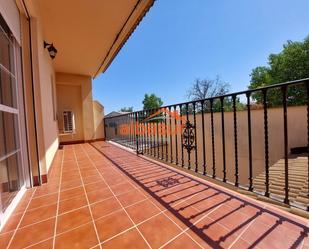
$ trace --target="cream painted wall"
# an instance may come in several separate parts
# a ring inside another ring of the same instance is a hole
[[[39,148],[41,167],[41,174],[47,174],[53,160],[55,154],[58,148],[58,125],[57,120],[54,120],[53,114],[53,109],[52,88],[51,79],[56,77],[53,67],[52,60],[43,45],[44,41],[44,31],[40,21],[41,19],[37,13],[31,20],[32,29],[33,61],[34,74],[35,94],[36,104],[37,124],[39,143],[40,148]]]
[[[92,80],[90,76],[76,75],[72,74],[60,73],[56,73],[57,96],[57,111],[58,117],[61,117],[64,110],[68,110],[68,108],[74,112],[76,127],[76,134],[66,135],[60,134],[60,142],[69,142],[83,140],[81,141],[86,141],[98,138],[96,132],[95,127],[93,99],[92,94]],[[60,133],[63,133],[63,120],[59,118],[59,123]],[[80,89],[78,94],[76,89]],[[97,121],[100,117],[96,118]]]
[[[100,139],[104,138],[104,126],[103,122],[104,116],[104,107],[97,101],[93,101],[93,105],[94,121],[94,133],[95,131],[94,139]]]
[[[77,85],[73,85],[57,84],[56,88],[57,90],[57,102],[58,110],[57,114],[58,116],[59,126],[60,142],[71,141],[77,141],[84,140],[83,118],[82,105],[81,90],[81,86]],[[62,112],[67,110],[73,111],[75,118],[76,132],[73,134],[68,134],[64,135],[63,130],[63,121]]]
[[[39,72],[39,76],[41,95],[41,101],[43,128],[44,139],[46,164],[47,170],[48,171],[58,147],[58,122],[54,119],[53,112],[53,105],[52,82],[55,77],[54,68],[53,70],[52,60],[49,55],[47,51],[43,46],[43,41],[42,30],[40,26],[40,22],[38,22],[38,47],[37,45],[38,53]]]

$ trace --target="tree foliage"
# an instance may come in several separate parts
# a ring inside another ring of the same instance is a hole
[[[225,82],[221,80],[219,76],[214,79],[196,79],[193,83],[191,87],[187,92],[187,96],[190,101],[195,101],[209,98],[216,97],[227,94],[230,90],[230,84]],[[232,111],[233,107],[233,101],[231,97],[225,97],[223,101],[224,109],[226,111]],[[219,98],[215,98],[213,102],[213,111],[216,112],[221,111],[221,102]],[[236,98],[236,106],[237,110],[242,110],[246,107],[240,102],[239,98]],[[204,110],[209,112],[209,100],[205,105]],[[188,112],[192,114],[192,105],[188,105]],[[201,112],[201,106],[197,105],[197,112]],[[186,112],[186,107],[182,107],[182,113],[185,114]]]
[[[144,99],[142,103],[143,103],[143,108],[144,110],[151,109],[155,109],[160,108],[163,104],[163,102],[160,97],[158,97],[154,94],[145,94]]]
[[[253,89],[289,81],[301,79],[309,77],[309,36],[302,42],[287,41],[287,43],[283,45],[283,50],[277,54],[271,54],[268,59],[268,66],[259,66],[252,70],[249,89]],[[288,105],[300,105],[304,104],[305,96],[305,88],[298,86],[291,86],[288,90]],[[267,95],[267,99],[270,106],[277,106],[282,104],[282,93],[280,89],[269,90]],[[252,96],[257,103],[262,103],[262,93],[256,93]]]
[[[219,76],[218,76],[214,79],[198,79],[198,78],[193,82],[192,87],[188,90],[187,95],[188,99],[192,101],[194,101],[222,95],[227,94],[230,90],[230,85],[227,83],[221,80]]]
[[[120,112],[133,112],[133,107],[132,106],[130,107],[124,107],[120,109]]]

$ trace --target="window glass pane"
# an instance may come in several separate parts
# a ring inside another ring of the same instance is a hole
[[[15,79],[15,78],[8,73],[8,72],[1,68],[0,69],[0,104],[15,108],[17,108],[16,84]]]
[[[0,64],[6,68],[6,69],[10,70],[10,60],[11,62],[10,56],[10,42],[7,37],[6,35],[0,27]]]
[[[3,117],[3,112],[0,111],[0,158],[1,158],[5,156],[5,151],[4,136],[5,130],[4,132]]]
[[[10,113],[6,112],[2,112],[2,116],[3,138],[5,154],[6,155],[18,149],[19,149],[19,140],[18,123],[18,119],[17,114]]]
[[[0,174],[2,187],[1,190],[1,195],[2,211],[4,212],[7,207],[11,202],[17,193],[17,192],[20,188],[20,180],[18,166],[20,163],[20,154],[19,152],[12,155],[8,158],[4,160],[0,161]]]

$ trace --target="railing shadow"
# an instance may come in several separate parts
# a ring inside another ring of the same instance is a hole
[[[108,159],[119,169],[126,175],[143,189],[184,224],[201,239],[210,246],[214,248],[223,248],[221,243],[225,241],[230,237],[234,235],[242,229],[246,227],[252,222],[263,214],[267,214],[276,218],[276,223],[274,224],[254,241],[250,246],[250,248],[254,248],[258,245],[280,225],[284,222],[288,222],[293,225],[298,227],[301,231],[298,237],[289,248],[298,248],[305,237],[307,237],[309,232],[308,227],[294,220],[282,216],[270,210],[265,209],[253,203],[244,200],[237,196],[230,194],[212,186],[206,184],[171,168],[165,167],[159,164],[140,157],[138,159],[157,167],[166,170],[171,173],[178,173],[176,175],[183,179],[189,179],[189,181],[179,182],[170,186],[164,186],[159,190],[152,190],[152,188],[160,186],[156,181],[156,180],[146,182],[142,182],[147,178],[139,179],[130,171],[128,166],[123,167],[124,164],[128,165],[128,160],[123,160],[136,156],[119,148],[112,146],[100,148],[98,143],[91,144],[94,148]],[[251,207],[257,210],[255,214],[251,216],[251,215],[243,222],[239,221],[238,225],[216,240],[207,235],[207,231],[210,227],[245,207]],[[205,215],[221,205],[229,203],[232,200],[237,200],[241,205],[224,214],[206,225],[198,228],[192,220],[204,214]],[[201,210],[196,209],[196,213],[188,217],[183,216],[180,212],[187,208],[199,203],[201,203],[223,194],[224,198],[218,202],[214,203],[208,207]],[[212,190],[215,192],[204,198],[190,202],[186,202],[192,198],[208,190]],[[177,196],[178,193],[189,190],[191,187],[193,190],[183,196]],[[116,150],[120,150],[125,155],[116,157],[114,155]],[[167,197],[177,197],[169,201],[163,201]],[[194,184],[188,187],[182,186],[190,182]],[[154,182],[158,184],[150,186],[145,185]],[[183,206],[181,204],[179,209],[177,209],[179,202],[187,205]],[[176,191],[171,191],[174,187]],[[158,195],[159,192],[164,195]],[[135,167],[134,163],[131,167]],[[198,189],[198,187],[202,187],[202,189]]]

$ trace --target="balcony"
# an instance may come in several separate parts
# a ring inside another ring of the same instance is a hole
[[[135,154],[131,151],[106,142],[96,142],[91,144],[68,145],[59,150],[54,160],[47,184],[28,190],[0,235],[0,248],[281,248],[309,248],[308,227],[308,220],[294,215],[272,206],[252,199],[154,160]]]

